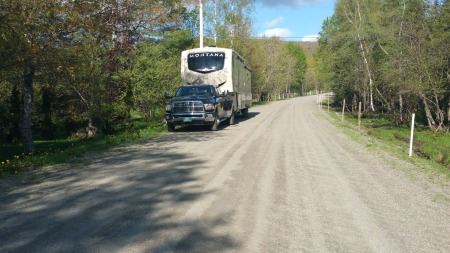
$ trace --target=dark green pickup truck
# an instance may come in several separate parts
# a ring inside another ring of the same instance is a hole
[[[223,93],[220,93],[220,89],[211,85],[187,85],[179,87],[174,96],[169,96],[167,92],[164,97],[170,100],[166,103],[165,110],[165,119],[167,123],[167,128],[169,132],[173,132],[176,125],[210,125],[212,131],[217,131],[220,123],[226,120],[229,125],[233,125],[235,120],[235,114],[233,110],[233,100],[229,97],[227,92]]]

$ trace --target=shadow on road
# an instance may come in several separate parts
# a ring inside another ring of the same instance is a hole
[[[229,236],[214,235],[211,231],[223,225],[227,217],[215,217],[214,219],[201,221],[177,219],[174,217],[183,217],[193,202],[213,193],[202,191],[202,184],[195,175],[196,170],[205,169],[205,162],[172,150],[171,144],[181,138],[194,142],[198,142],[210,138],[209,133],[193,132],[162,136],[138,147],[118,149],[96,160],[79,166],[45,170],[29,175],[33,183],[19,184],[10,184],[8,191],[0,192],[0,252],[131,252],[162,252],[175,250],[181,252],[226,251],[238,246]],[[174,231],[180,231],[178,237],[172,238]]]
[[[200,132],[211,131],[211,126],[192,126],[189,125],[185,126],[177,126],[176,128],[176,132]],[[242,122],[249,120],[255,117],[260,113],[258,112],[249,112],[245,117],[243,116],[236,116],[235,119],[235,124],[237,125]],[[223,121],[219,126],[219,131],[228,127],[226,121]]]

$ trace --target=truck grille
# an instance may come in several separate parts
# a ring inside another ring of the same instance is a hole
[[[203,112],[204,110],[203,103],[201,102],[189,101],[185,101],[183,102],[175,102],[173,105],[173,109],[172,109],[174,113],[184,113],[189,112],[187,113],[194,112]]]

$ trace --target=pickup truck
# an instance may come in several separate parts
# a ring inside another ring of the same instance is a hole
[[[217,131],[220,123],[226,120],[229,125],[233,125],[235,121],[234,111],[232,110],[233,100],[228,97],[228,92],[223,92],[221,93],[219,88],[212,85],[185,85],[179,87],[174,96],[170,96],[166,91],[165,98],[170,100],[166,103],[165,110],[165,118],[167,125],[167,130],[171,132],[175,131],[175,125],[210,125],[212,131]]]

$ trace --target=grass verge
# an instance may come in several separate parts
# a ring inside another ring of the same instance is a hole
[[[141,122],[134,127],[123,132],[113,135],[99,135],[93,138],[86,138],[70,137],[66,139],[46,141],[35,141],[35,153],[23,154],[21,143],[4,144],[0,144],[0,177],[6,177],[11,175],[20,173],[22,169],[58,164],[75,161],[87,153],[92,152],[104,151],[124,143],[132,143],[136,141],[153,137],[166,130],[159,122],[149,123]]]
[[[330,110],[330,115],[344,130],[348,134],[354,138],[358,139],[363,135],[375,138],[383,143],[382,148],[375,143],[367,144],[374,148],[381,148],[390,152],[399,154],[402,156],[407,157],[409,153],[410,137],[410,127],[406,126],[398,126],[383,115],[379,115],[371,117],[361,117],[361,128],[358,130],[358,123],[357,114],[345,113],[344,122],[341,122],[341,111]],[[436,170],[444,174],[450,179],[450,134],[445,132],[435,133],[429,130],[425,127],[416,127],[414,131],[413,153],[413,157],[418,158],[431,165]]]
[[[105,151],[119,145],[129,143],[131,144],[137,141],[147,139],[158,135],[167,129],[157,121],[150,123],[141,121],[139,115],[134,115],[136,120],[134,123],[134,127],[113,135],[99,135],[93,138],[80,138],[73,136],[65,139],[45,141],[35,140],[35,148],[36,152],[28,154],[23,153],[22,145],[18,142],[9,144],[0,144],[0,177],[7,177],[11,175],[18,174],[24,169],[72,162],[88,153],[93,152]],[[254,102],[252,106],[257,106],[271,103],[266,101]]]

